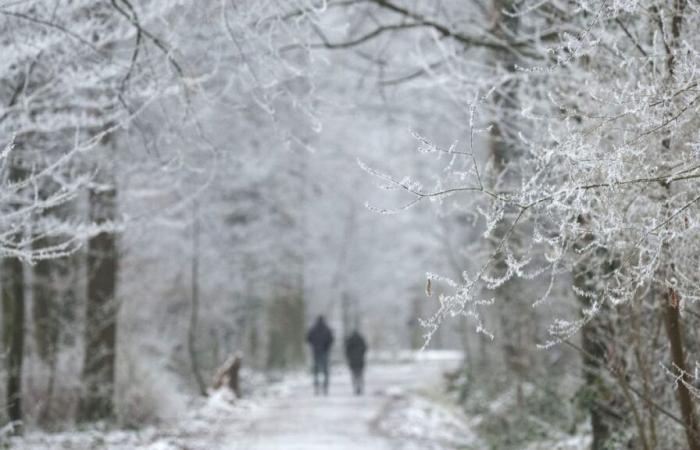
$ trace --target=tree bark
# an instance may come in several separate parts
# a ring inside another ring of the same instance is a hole
[[[76,269],[77,259],[72,255],[53,259],[43,259],[36,262],[33,267],[31,309],[33,324],[33,336],[38,356],[47,366],[49,375],[41,412],[38,419],[41,424],[51,419],[57,360],[61,340],[64,336],[65,322],[74,317],[74,311],[76,296],[77,273]],[[63,239],[38,238],[34,244],[34,249],[37,250],[61,243]],[[51,212],[62,219],[67,217],[67,212],[60,208]]]
[[[60,327],[59,320],[59,311],[60,294],[52,288],[52,279],[54,275],[67,275],[58,267],[66,262],[59,260],[43,259],[36,262],[33,267],[32,292],[32,305],[31,309],[34,328],[34,339],[39,357],[45,362],[50,362],[55,354]],[[35,240],[34,247],[37,250],[50,246],[51,242],[45,238]]]
[[[191,285],[192,289],[190,317],[188,332],[188,350],[192,371],[198,386],[198,390],[202,396],[206,396],[206,385],[200,371],[196,342],[199,313],[199,243],[200,236],[198,203],[196,199],[193,205],[192,232],[192,245],[191,268]]]
[[[52,288],[52,275],[56,262],[48,259],[42,259],[33,266],[31,309],[33,322],[34,340],[39,358],[49,366],[49,377],[47,389],[39,419],[43,421],[49,417],[53,392],[60,325],[58,315],[58,302],[62,300]],[[37,250],[49,245],[46,239],[37,239],[34,245]]]
[[[603,376],[604,364],[607,364],[605,329],[608,328],[604,322],[605,318],[603,314],[599,313],[582,327],[581,335],[583,375],[585,382],[584,401],[589,413],[592,432],[591,450],[603,450],[607,448],[606,444],[611,435],[612,427],[610,422],[611,418],[602,406],[609,402],[605,380]],[[585,292],[597,295],[596,288],[596,280],[601,277],[601,273],[596,273],[596,269],[600,269],[600,262],[594,263],[589,256],[575,264],[572,274],[573,284],[580,292]],[[587,233],[575,247],[577,251],[590,245],[595,236]],[[583,309],[590,308],[591,299],[584,295],[577,293],[577,299]],[[587,226],[587,219],[580,215],[577,220],[580,225]]]
[[[2,282],[2,296],[4,341],[7,360],[6,407],[8,419],[13,425],[13,434],[22,434],[22,422],[23,418],[22,405],[22,378],[24,343],[25,315],[24,282],[23,264],[18,258],[5,258],[1,264],[3,277]]]
[[[24,270],[22,262],[17,257],[6,257],[0,261],[2,309],[3,315],[3,339],[4,349],[7,356],[6,405],[6,410],[9,421],[13,424],[12,433],[18,435],[23,433],[22,383],[25,319],[24,277]],[[11,156],[8,177],[9,182],[19,182],[25,175],[25,171],[22,167],[19,156],[15,155]]]
[[[688,446],[690,450],[700,450],[700,438],[698,434],[697,421],[689,391],[685,384],[689,382],[686,369],[679,309],[680,300],[675,289],[669,288],[665,294],[661,294],[665,325],[670,347],[672,362],[680,373],[681,381],[678,385],[677,396],[684,424]],[[686,0],[673,0],[672,4],[671,27],[671,38],[666,48],[667,83],[669,88],[673,86],[676,69],[676,62],[675,54],[680,48],[684,12],[687,5]],[[662,249],[662,268],[659,272],[661,280],[670,280],[674,271],[668,242],[664,242]],[[661,143],[663,155],[672,150],[671,143],[673,136],[671,131],[665,131]],[[672,195],[670,185],[664,182],[663,187],[665,191],[667,217],[670,217],[668,202]],[[663,20],[660,14],[657,20]]]
[[[116,236],[112,231],[104,231],[88,240],[88,272],[86,325],[85,332],[85,352],[82,378],[84,389],[79,407],[78,416],[79,421],[94,421],[114,418],[113,398],[114,394],[117,322],[118,307],[115,296],[118,262]],[[90,208],[90,218],[93,223],[104,224],[115,219],[116,211],[117,188],[113,185],[91,190],[89,194]]]
[[[685,430],[688,444],[690,450],[700,450],[700,436],[698,433],[697,420],[690,392],[686,384],[691,382],[686,368],[682,334],[679,310],[679,299],[677,294],[674,289],[669,289],[664,297],[664,314],[667,334],[670,346],[672,361],[681,378],[677,388],[677,395],[683,421],[685,425]]]
[[[606,403],[604,391],[605,385],[602,373],[602,362],[606,360],[605,347],[602,343],[597,321],[593,320],[584,326],[582,330],[582,347],[585,352],[582,357],[583,369],[586,389],[591,398],[587,401],[592,433],[591,450],[603,450],[607,448],[606,444],[611,434],[610,417],[601,406]]]
[[[273,301],[268,310],[268,333],[267,368],[275,370],[295,367],[301,364],[304,360],[305,324],[304,325],[305,308],[303,299],[299,290],[282,291]]]
[[[528,371],[534,366],[530,346],[535,341],[530,325],[533,320],[533,309],[521,301],[518,281],[510,278],[494,290],[495,297],[505,306],[497,312],[502,334],[502,349],[507,369],[514,376],[513,381],[516,385],[517,401],[518,405],[522,405],[524,401],[522,385]],[[519,122],[520,106],[518,98],[518,82],[514,76],[493,92],[493,101],[500,114],[491,120],[490,149],[493,171],[491,182],[496,190],[509,188],[519,183],[517,165],[522,152],[518,145],[516,137],[521,127]],[[510,9],[512,5],[512,0],[492,0],[491,12],[493,33],[506,43],[518,32],[520,18],[504,15],[503,11]],[[494,266],[497,276],[504,276],[508,270],[506,259],[505,248],[500,248],[502,239],[509,233],[509,224],[503,219],[496,227],[493,233],[493,248],[498,252]],[[496,49],[493,53],[496,67],[501,67],[509,75],[515,75],[518,58],[510,52]],[[514,208],[507,208],[504,214],[505,218],[514,212]],[[512,242],[518,237],[513,233],[508,240]]]
[[[240,370],[242,363],[242,359],[240,355],[236,354],[237,355],[231,355],[217,371],[212,385],[213,389],[218,389],[225,385],[235,394],[237,398],[241,398],[240,379]]]

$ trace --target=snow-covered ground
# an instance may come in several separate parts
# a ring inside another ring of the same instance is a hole
[[[469,420],[440,396],[444,372],[456,368],[459,363],[459,354],[445,352],[438,354],[423,353],[417,357],[402,353],[400,360],[384,358],[369,365],[366,376],[366,395],[359,397],[352,395],[349,376],[344,367],[335,367],[329,397],[315,397],[307,373],[290,376],[247,399],[236,401],[225,391],[217,392],[205,402],[196,406],[176,423],[137,431],[114,431],[103,433],[92,431],[55,434],[31,434],[21,440],[13,441],[12,449],[63,449],[72,450],[103,449],[194,450],[236,449],[245,450],[272,449],[365,449],[369,450],[481,448],[479,440],[469,427]]]

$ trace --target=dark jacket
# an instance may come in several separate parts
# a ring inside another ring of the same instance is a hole
[[[315,324],[309,331],[307,335],[307,341],[312,348],[314,355],[323,354],[328,352],[333,342],[333,333],[323,320],[318,320]]]
[[[365,355],[367,348],[366,342],[356,330],[347,339],[345,343],[345,348],[346,356],[349,366],[353,369],[359,370],[363,369],[365,360]]]

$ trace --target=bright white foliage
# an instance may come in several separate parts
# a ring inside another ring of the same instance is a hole
[[[478,49],[465,59],[459,39],[439,45],[445,56],[434,72],[451,78],[455,95],[471,99],[468,141],[444,150],[417,134],[419,153],[429,156],[453,155],[430,190],[415,182],[396,179],[369,168],[370,173],[411,194],[410,206],[425,199],[451,200],[461,211],[481,213],[485,240],[495,240],[491,254],[482,260],[481,269],[465,274],[462,280],[446,280],[449,293],[440,298],[440,309],[428,324],[434,330],[445,317],[459,315],[474,317],[480,331],[479,306],[491,291],[514,279],[533,280],[542,292],[532,299],[533,307],[557,299],[549,299],[555,280],[567,281],[580,262],[602,273],[588,292],[577,289],[578,296],[591,299],[580,320],[556,320],[550,328],[552,338],[545,347],[569,337],[599,311],[604,303],[617,304],[642,300],[648,288],[673,287],[687,303],[698,299],[700,223],[697,216],[700,169],[697,150],[700,146],[698,76],[700,39],[695,30],[700,21],[700,9],[693,2],[578,0],[572,3],[536,0],[510,3],[497,13],[513,22],[499,27],[517,26],[517,35],[501,40],[478,22],[492,23],[480,12],[452,31],[455,35],[476,36],[474,47],[495,47],[495,55],[480,55],[485,62],[475,69]],[[482,144],[494,139],[488,130],[489,124],[498,123],[501,143],[510,153],[505,166],[499,168]],[[496,261],[505,261],[505,269],[497,269]],[[508,60],[516,66],[508,70]]]

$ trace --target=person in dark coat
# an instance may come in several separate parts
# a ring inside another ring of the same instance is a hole
[[[365,362],[365,354],[367,350],[367,346],[365,341],[358,331],[354,331],[346,340],[345,345],[345,350],[347,361],[351,371],[352,377],[353,388],[356,395],[360,395],[363,393],[364,383],[364,377],[363,377]]]
[[[317,396],[321,391],[320,376],[323,376],[322,392],[327,396],[329,385],[329,355],[333,340],[333,334],[330,328],[326,324],[324,317],[321,314],[317,319],[314,325],[309,331],[307,335],[307,341],[311,348],[313,356],[313,365],[314,387]]]

